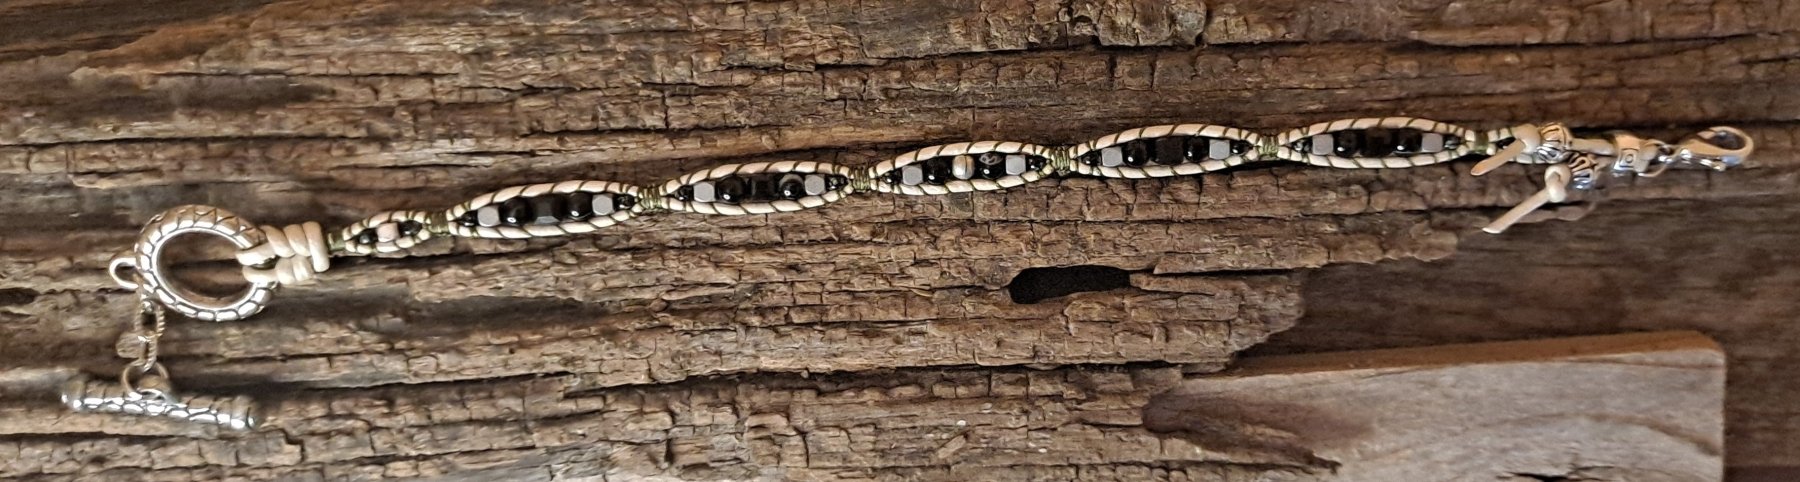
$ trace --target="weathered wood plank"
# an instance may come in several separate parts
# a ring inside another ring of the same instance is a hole
[[[1800,331],[1791,320],[1800,319],[1800,305],[1791,288],[1799,283],[1800,217],[1792,208],[1800,198],[1785,195],[1719,202],[1614,203],[1604,206],[1608,212],[1574,223],[1528,226],[1504,236],[1465,239],[1456,257],[1428,265],[1403,262],[1325,269],[1308,277],[1302,295],[1308,314],[1298,326],[1258,348],[1264,354],[1370,347],[1391,347],[1669,329],[1700,329],[1724,345],[1732,363],[1728,399],[1731,465],[1790,476],[1800,472],[1800,448],[1790,436],[1800,415],[1793,373],[1800,364]]]
[[[1683,481],[1718,480],[1723,476],[1725,355],[1714,342],[1696,332],[1659,333],[1248,358],[1227,372],[1188,380],[1157,398],[1146,410],[1146,425],[1156,431],[1184,431],[1202,449],[1318,467],[1320,480],[1365,481],[1420,480],[1552,480]]]

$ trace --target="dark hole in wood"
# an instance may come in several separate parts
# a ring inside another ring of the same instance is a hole
[[[0,289],[0,306],[10,306],[23,305],[32,302],[40,294],[36,291],[23,288],[10,288],[8,289]]]
[[[1032,304],[1047,299],[1083,292],[1103,291],[1128,287],[1130,283],[1128,271],[1116,267],[1093,265],[1061,267],[1028,268],[1016,275],[1007,287],[1013,302],[1020,304]]]

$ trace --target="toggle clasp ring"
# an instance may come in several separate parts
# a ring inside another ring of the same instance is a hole
[[[113,264],[114,277],[118,277],[117,269],[125,265],[136,269],[138,287],[172,310],[192,318],[211,321],[231,321],[245,318],[261,311],[278,283],[268,280],[249,280],[249,288],[235,295],[221,298],[197,293],[169,280],[162,259],[166,244],[172,239],[184,234],[206,234],[226,239],[240,250],[251,249],[265,242],[265,234],[254,226],[229,212],[208,206],[186,205],[173,208],[152,218],[141,233],[127,262],[115,260]]]

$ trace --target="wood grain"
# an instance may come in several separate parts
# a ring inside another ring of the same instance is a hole
[[[1412,115],[1481,128],[1555,119],[1588,130],[1627,128],[1671,138],[1717,123],[1747,127],[1762,147],[1750,166],[1728,174],[1680,172],[1608,192],[1614,203],[1583,222],[1603,222],[1626,205],[1681,198],[1730,205],[1796,193],[1798,11],[1777,1],[1487,2],[1360,0],[1335,9],[1298,1],[1135,2],[1131,1],[736,2],[615,0],[585,5],[447,1],[140,2],[133,8],[47,0],[0,5],[0,210],[0,396],[0,454],[21,453],[0,477],[67,479],[95,469],[120,478],[204,479],[227,472],[248,479],[434,477],[452,469],[499,469],[502,477],[555,478],[561,459],[597,474],[615,452],[680,477],[753,477],[742,465],[656,462],[668,440],[629,432],[587,449],[520,439],[484,448],[486,430],[518,430],[505,411],[380,440],[355,411],[410,398],[451,413],[482,387],[554,398],[661,390],[669,401],[739,383],[795,394],[822,375],[848,386],[900,387],[929,376],[976,380],[1010,375],[1211,371],[1300,318],[1310,268],[1446,259],[1486,217],[1534,192],[1537,173],[1517,167],[1470,179],[1463,164],[1382,173],[1271,166],[1159,182],[1056,179],[997,194],[856,198],[809,212],[733,218],[674,215],[642,218],[595,236],[541,241],[470,241],[433,245],[412,258],[342,262],[313,287],[284,290],[256,321],[174,326],[166,355],[182,386],[201,392],[258,392],[296,399],[269,430],[229,444],[163,424],[130,425],[57,415],[46,393],[73,370],[116,371],[111,345],[133,303],[101,271],[149,216],[172,205],[207,202],[270,225],[314,219],[338,226],[383,210],[441,208],[507,185],[592,177],[644,185],[722,163],[797,160],[865,166],[930,144],[988,139],[1064,145],[1143,125],[1196,121],[1272,131],[1346,117]],[[1103,450],[1086,460],[1021,452],[1008,469],[1019,478],[1175,478],[1166,467],[1106,451],[1109,437],[1060,439],[1058,450]],[[1131,287],[1017,305],[1005,287],[1024,268],[1102,264],[1131,271]],[[1755,423],[1757,442],[1792,437],[1800,428],[1738,415],[1741,409],[1779,405],[1795,382],[1774,365],[1733,366],[1768,384],[1732,392],[1733,424]],[[1003,468],[919,462],[809,474],[820,479],[902,471],[967,478]],[[1800,465],[1796,452],[1733,440],[1732,459],[1762,466]],[[1379,283],[1343,285],[1344,292],[1441,302],[1446,291]],[[1194,467],[1193,478],[1245,478],[1282,469]],[[1558,245],[1543,235],[1572,225],[1554,223],[1506,238],[1536,249]],[[585,440],[582,426],[557,426],[541,437]],[[1599,303],[1606,291],[1572,290],[1568,303]],[[1619,270],[1634,259],[1590,259]],[[148,453],[199,454],[176,463]]]
[[[1156,398],[1146,410],[1146,425],[1154,430],[1187,432],[1203,451],[1240,452],[1242,457],[1315,467],[1317,480],[1368,481],[1415,480],[1604,480],[1671,481],[1718,480],[1723,474],[1725,355],[1706,336],[1691,332],[1656,333],[1249,358],[1227,372],[1187,380]]]

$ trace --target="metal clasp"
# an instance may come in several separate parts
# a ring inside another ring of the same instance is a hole
[[[1754,152],[1755,145],[1754,140],[1741,130],[1732,127],[1716,126],[1692,135],[1680,142],[1669,156],[1670,162],[1694,164],[1720,171],[1739,165]]]
[[[1546,186],[1483,229],[1497,234],[1548,203],[1563,202],[1568,196],[1568,189],[1595,190],[1604,187],[1604,179],[1596,173],[1609,172],[1614,177],[1655,177],[1671,167],[1698,166],[1721,171],[1740,164],[1754,151],[1754,141],[1741,130],[1729,127],[1713,127],[1692,136],[1673,146],[1662,141],[1640,138],[1626,133],[1614,133],[1606,140],[1575,137],[1568,128],[1560,124],[1536,125],[1527,124],[1501,131],[1512,142],[1477,164],[1470,173],[1479,176],[1508,163],[1547,164],[1552,166],[1545,176]]]
[[[186,234],[201,234],[219,237],[230,242],[242,252],[266,243],[266,237],[263,231],[229,212],[208,206],[184,205],[165,211],[152,218],[142,231],[132,251],[115,258],[111,263],[110,274],[122,286],[145,293],[168,308],[191,318],[213,321],[230,321],[244,319],[261,311],[278,285],[277,281],[264,278],[247,278],[249,288],[235,295],[224,297],[209,296],[184,287],[169,278],[165,264],[165,250],[171,240]]]

